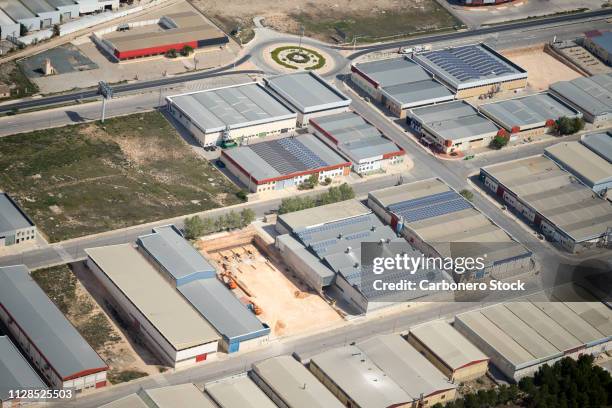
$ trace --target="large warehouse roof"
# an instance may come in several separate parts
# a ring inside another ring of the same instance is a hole
[[[424,107],[411,110],[410,116],[414,118],[422,124],[424,128],[446,140],[459,140],[467,138],[483,137],[496,134],[499,129],[493,122],[479,113],[476,109],[466,102],[461,100]]]
[[[218,336],[215,331],[181,296],[143,256],[129,244],[85,249],[86,253],[114,284],[176,350],[180,350],[188,348],[218,340]]]
[[[564,168],[578,177],[591,187],[599,184],[608,183],[612,184],[612,164],[605,160],[583,145],[578,142],[562,142],[545,149],[545,154],[557,162]]]
[[[50,5],[44,0],[19,0],[35,14],[46,13],[59,13],[55,8]]]
[[[431,51],[415,54],[413,59],[434,74],[435,77],[441,79],[455,89],[462,89],[527,78],[527,72],[504,57],[485,44],[481,43],[440,50]]]
[[[13,0],[0,0],[0,8],[14,20],[17,21],[27,19],[35,19],[36,17],[29,9],[24,6],[21,2]]]
[[[302,113],[307,113],[349,106],[351,102],[349,98],[314,72],[310,71],[301,72],[276,76],[269,78],[265,80],[269,87],[275,91],[288,102]]]
[[[276,406],[256,384],[246,375],[237,376],[206,384],[205,387],[206,393],[222,408],[276,408]]]
[[[33,342],[34,347],[41,353],[52,368],[63,381],[79,377],[83,372],[105,371],[107,367],[105,363],[64,316],[32,278],[24,265],[13,266],[0,267],[0,303],[19,327]]]
[[[178,287],[179,291],[193,306],[220,334],[229,339],[240,338],[244,340],[266,335],[270,332],[269,328],[263,325],[255,315],[250,311],[216,278],[194,280]]]
[[[227,36],[217,28],[211,25],[201,16],[191,11],[182,12],[166,15],[165,19],[171,21],[175,27],[169,28],[160,28],[156,31],[145,30],[141,31],[136,27],[133,33],[120,31],[104,36],[104,39],[110,42],[117,51],[122,52],[126,52],[135,50],[150,49],[167,45],[182,44],[187,42],[214,41],[219,44],[227,42]]]
[[[607,74],[603,74],[590,77],[580,77],[570,81],[564,81],[553,83],[549,88],[557,93],[574,105],[582,112],[595,116],[612,113],[612,73]]]
[[[261,378],[265,383],[289,408],[342,408],[343,406],[324,385],[319,382],[304,366],[290,356],[284,355],[253,364],[253,370],[257,376]]]
[[[0,234],[18,229],[27,228],[34,225],[27,215],[23,213],[16,203],[5,193],[0,193]]]
[[[329,222],[346,219],[361,215],[367,214],[372,211],[357,200],[348,200],[322,206],[285,214],[279,215],[278,219],[289,229],[289,232],[295,232],[305,228],[321,225]]]
[[[355,163],[378,156],[387,157],[390,155],[396,155],[403,154],[403,151],[394,143],[385,137],[373,126],[367,122],[360,116],[353,112],[345,112],[337,114],[324,116],[324,117],[311,119],[310,124],[325,137],[337,145],[338,150],[344,154]]]
[[[433,79],[427,71],[407,57],[402,57],[355,64],[352,69],[381,87],[383,93],[387,98],[392,100],[403,108],[454,100],[454,94],[447,88]]]
[[[195,407],[202,408],[216,408],[215,404],[208,398],[192,383],[187,383],[178,385],[149,389],[140,391],[141,398],[152,401],[156,408],[191,408]]]
[[[594,152],[606,160],[610,163],[612,163],[612,132],[604,132],[600,133],[596,133],[585,135],[581,138],[581,143]]]
[[[607,341],[612,334],[612,310],[597,300],[582,288],[570,284],[555,288],[547,295],[542,292],[528,297],[529,301],[500,304],[475,311],[457,315],[455,325],[463,332],[468,329],[468,337],[475,335],[517,368],[523,367],[557,357],[583,346],[587,347]]]
[[[46,387],[34,370],[7,336],[0,335],[0,405],[9,399],[9,392],[12,390],[26,390],[45,389]]]
[[[612,225],[612,206],[604,200],[593,197],[593,192],[568,173],[560,168],[555,162],[544,156],[535,156],[485,167],[480,169],[505,186],[524,202],[577,242],[593,239],[604,233],[607,225]]]
[[[412,230],[424,241],[430,244],[441,256],[473,256],[487,253],[487,263],[498,263],[508,259],[531,256],[530,252],[519,243],[515,241],[502,229],[472,206],[470,202],[452,189],[439,179],[430,179],[422,181],[386,188],[380,192],[376,191],[370,193],[370,198],[380,203],[384,202],[386,210],[402,219],[405,225]]]
[[[434,321],[410,329],[410,334],[426,347],[437,357],[452,370],[456,370],[478,362],[486,361],[489,358],[453,328],[453,327],[444,321]]]
[[[317,172],[330,168],[349,166],[349,163],[312,134],[305,134],[298,136],[266,141],[223,151],[222,155],[228,158],[235,164],[247,175],[251,177],[259,184],[275,180],[281,180],[299,175]]]
[[[131,394],[124,397],[113,401],[107,404],[101,406],[98,408],[152,408],[144,402],[139,396],[138,394]]]
[[[522,130],[538,127],[545,127],[547,120],[556,120],[562,117],[575,117],[580,115],[577,111],[563,103],[561,101],[547,93],[543,93],[495,102],[481,105],[479,110],[510,132],[516,125]]]
[[[138,245],[142,248],[168,273],[172,276],[178,286],[196,279],[216,277],[216,272],[215,268],[188,242],[184,239],[174,225],[160,227],[154,228],[152,233],[138,238]]]
[[[291,112],[288,108],[275,98],[259,83],[248,83],[244,84],[166,97],[172,104],[190,118],[191,121],[205,133],[224,131],[228,127],[232,129],[244,127],[287,119],[296,118],[298,114]]]

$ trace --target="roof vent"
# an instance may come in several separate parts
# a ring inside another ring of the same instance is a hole
[[[345,251],[346,254],[347,252],[347,254],[351,252],[352,250],[353,249],[349,246],[348,246]]]

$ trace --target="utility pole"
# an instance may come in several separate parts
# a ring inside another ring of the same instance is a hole
[[[105,120],[106,102],[111,99],[113,95],[113,91],[111,87],[104,81],[100,81],[98,84],[98,92],[102,95],[103,99],[101,119],[101,123],[104,123]]]
[[[299,49],[298,54],[301,55],[302,53],[302,40],[304,33],[305,30],[303,25],[300,25],[300,30],[299,45]]]

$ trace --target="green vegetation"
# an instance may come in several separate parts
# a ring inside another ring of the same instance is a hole
[[[312,174],[309,178],[300,184],[298,185],[298,189],[301,190],[308,190],[312,189],[319,184],[319,175],[317,174]]]
[[[236,195],[239,190],[208,162],[198,157],[159,112],[150,112],[106,120],[105,124],[91,123],[38,131],[0,138],[0,188],[11,194],[52,242],[100,232],[235,204],[241,201]]]
[[[461,195],[466,199],[469,201],[472,201],[474,194],[470,191],[466,189],[464,189],[460,191],[460,195]]]
[[[29,80],[19,65],[14,62],[7,62],[0,65],[0,83],[2,83],[11,86],[11,94],[10,98],[21,98],[33,95],[39,92],[38,86]]]
[[[319,61],[314,65],[303,67],[307,70],[315,70],[320,68],[324,66],[326,62],[325,58],[321,54],[314,50],[302,47],[301,51],[297,51],[298,47],[294,46],[283,46],[275,49],[271,52],[271,56],[274,61],[280,65],[292,69],[298,69],[298,66],[293,65],[281,59],[279,55],[282,52],[288,50],[297,50],[292,52],[287,55],[287,59],[296,62],[289,56],[293,56],[293,58],[298,55],[303,55],[307,57],[307,61],[310,61],[311,57],[304,53],[309,53],[314,55]]]
[[[310,208],[322,205],[348,200],[354,198],[355,194],[352,188],[346,183],[344,183],[338,187],[330,187],[327,192],[321,194],[315,197],[292,197],[283,199],[279,208],[278,213],[283,214]]]
[[[580,131],[584,128],[585,124],[584,119],[576,117],[576,118],[561,117],[555,121],[554,127],[555,131],[558,135],[568,135],[573,134]]]
[[[507,145],[509,141],[509,137],[506,135],[496,135],[491,141],[489,147],[493,148],[494,149],[499,150],[506,146]]]
[[[191,240],[209,234],[222,231],[243,228],[247,226],[256,219],[254,211],[248,208],[246,208],[239,212],[232,211],[222,216],[214,218],[203,218],[196,216],[186,218],[184,222],[185,226],[185,234],[186,238]]]
[[[476,393],[465,395],[463,399],[459,399],[446,405],[436,404],[433,408],[487,408],[507,406],[533,408],[594,408],[611,406],[612,400],[612,376],[600,367],[593,364],[593,357],[589,355],[582,355],[577,361],[567,357],[557,362],[552,366],[546,365],[540,368],[533,377],[525,377],[521,379],[518,385],[503,386],[490,390],[480,390]]]
[[[31,273],[33,278],[41,288],[60,310],[71,322],[87,342],[98,352],[103,349],[106,344],[119,342],[121,339],[116,333],[104,313],[96,309],[95,305],[87,294],[79,294],[77,290],[78,280],[67,264],[49,268],[36,270]]]
[[[168,58],[176,58],[178,54],[176,49],[171,49],[167,51],[166,50],[165,56]]]
[[[110,370],[107,374],[107,379],[113,384],[118,384],[124,382],[128,382],[140,378],[148,376],[147,373],[135,370],[125,370],[121,371],[115,370]]]
[[[189,46],[190,45],[185,45],[181,50],[181,55],[183,56],[187,56],[191,55],[194,51],[193,47]]]
[[[392,9],[379,9],[374,6],[368,11],[359,11],[334,9],[332,13],[326,13],[322,10],[317,10],[313,12],[306,11],[290,14],[292,18],[305,27],[305,35],[326,41],[334,40],[350,44],[355,38],[359,44],[394,38],[405,37],[416,33],[457,27],[463,24],[435,1],[427,0],[412,5],[403,3]]]

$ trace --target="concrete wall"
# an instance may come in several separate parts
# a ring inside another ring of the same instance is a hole
[[[358,73],[352,71],[351,76],[351,81],[361,90],[368,94],[373,100],[377,101],[381,101],[381,93],[380,89],[375,87],[375,86],[365,79]]]
[[[24,228],[6,232],[0,233],[4,238],[0,240],[0,248],[4,246],[9,246],[22,244],[28,242],[32,242],[36,240],[37,230],[35,226],[31,226],[33,227]]]

